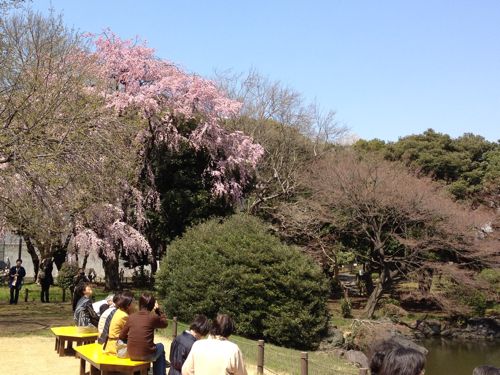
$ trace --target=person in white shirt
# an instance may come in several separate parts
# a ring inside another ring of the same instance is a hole
[[[118,294],[107,296],[106,301],[109,305],[109,307],[105,310],[104,310],[100,316],[98,324],[98,329],[99,335],[101,335],[106,321],[108,316],[116,309],[115,306],[116,301],[118,300],[119,294],[117,293]]]
[[[204,340],[200,340],[195,342],[182,368],[182,375],[247,375],[243,357],[238,345],[228,340],[229,336],[235,331],[235,327],[234,322],[230,316],[225,314],[219,314],[212,324],[208,338]]]

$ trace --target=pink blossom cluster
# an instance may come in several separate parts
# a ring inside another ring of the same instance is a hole
[[[85,226],[81,224],[76,225],[76,233],[72,241],[73,244],[72,249],[80,254],[87,255],[91,253],[100,254],[104,259],[111,260],[117,259],[118,255],[121,251],[129,258],[138,260],[144,256],[151,256],[152,250],[147,240],[141,233],[131,226],[123,222],[123,212],[118,207],[108,204],[93,206],[88,213],[89,217]]]
[[[136,111],[152,125],[155,138],[174,148],[181,142],[188,142],[196,149],[202,148],[210,153],[213,163],[207,171],[213,180],[213,193],[218,196],[225,196],[236,201],[240,198],[244,187],[249,181],[264,150],[249,137],[240,132],[228,132],[220,123],[226,119],[237,114],[241,107],[240,103],[230,99],[218,89],[214,82],[185,72],[171,62],[154,57],[155,51],[142,43],[135,43],[130,40],[122,40],[111,32],[107,32],[95,40],[96,49],[95,54],[102,69],[101,73],[108,83],[108,90],[103,93],[108,105],[119,113]],[[198,126],[190,135],[182,135],[174,125],[173,116],[188,119],[196,119]],[[146,136],[141,133],[140,138]]]

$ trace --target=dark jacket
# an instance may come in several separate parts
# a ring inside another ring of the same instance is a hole
[[[53,284],[54,280],[52,275],[53,267],[53,263],[51,259],[44,259],[41,264],[39,272],[38,277],[39,282],[44,286],[49,286]]]
[[[197,339],[190,333],[185,331],[180,335],[175,338],[171,345],[170,352],[170,358],[169,358],[171,365],[169,375],[181,375],[181,370],[184,363],[191,350],[192,346]]]
[[[21,288],[22,284],[23,284],[23,280],[26,275],[26,271],[25,270],[22,266],[17,269],[17,266],[13,266],[15,267],[11,267],[9,274],[9,287],[13,287],[12,282],[13,284],[13,282],[17,273],[17,278],[15,286],[17,288]]]
[[[92,307],[92,300],[85,296],[84,296],[79,299],[74,314],[74,320],[77,327],[91,327],[89,326],[97,327],[98,325],[99,317]]]

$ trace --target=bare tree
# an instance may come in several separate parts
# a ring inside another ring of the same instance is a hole
[[[233,98],[243,102],[241,116],[227,124],[230,128],[243,131],[264,147],[265,155],[259,167],[256,188],[248,201],[248,207],[251,212],[268,212],[279,200],[292,198],[298,187],[298,173],[301,168],[315,158],[320,156],[347,133],[347,129],[336,122],[334,111],[323,111],[317,103],[307,103],[301,94],[277,81],[272,81],[252,69],[247,75],[226,73],[216,74],[219,85]]]
[[[349,151],[331,152],[312,163],[302,176],[302,186],[306,186],[301,197],[295,203],[279,210],[275,215],[283,231],[295,239],[303,237],[310,247],[316,241],[317,245],[314,253],[327,256],[333,252],[324,251],[340,243],[349,247],[365,265],[367,288],[369,295],[365,312],[367,317],[372,317],[378,301],[384,292],[388,290],[396,283],[407,278],[411,273],[450,262],[466,268],[480,267],[485,264],[498,264],[499,254],[486,238],[479,238],[478,233],[488,218],[458,205],[442,193],[440,188],[427,179],[420,179],[408,173],[402,166],[382,160],[363,157]],[[379,275],[375,285],[371,285],[372,273]],[[331,254],[330,261],[335,261]]]

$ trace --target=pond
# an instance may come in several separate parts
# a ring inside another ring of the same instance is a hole
[[[425,375],[471,375],[474,368],[481,365],[492,365],[500,368],[500,341],[491,342],[485,341],[480,341],[468,342],[453,340],[431,339],[433,340],[427,340],[422,343],[429,351],[427,361]]]

